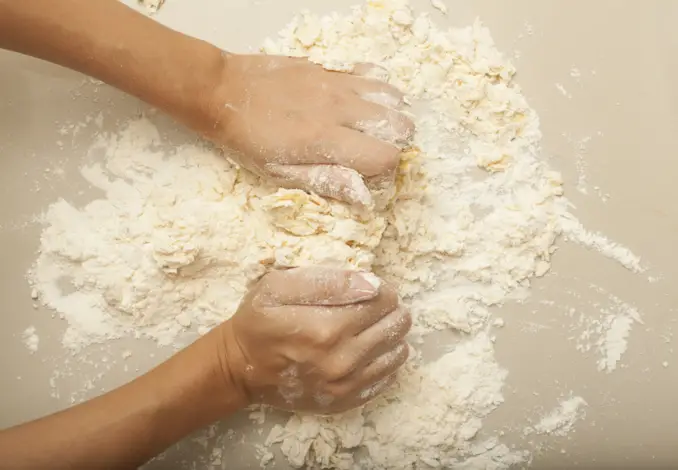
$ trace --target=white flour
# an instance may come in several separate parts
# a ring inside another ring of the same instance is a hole
[[[627,349],[629,336],[634,324],[644,324],[641,315],[637,308],[623,301],[616,296],[608,293],[597,285],[589,285],[592,292],[605,296],[605,303],[595,302],[585,309],[593,312],[580,313],[576,319],[575,328],[582,330],[571,338],[575,341],[577,350],[586,353],[594,350],[597,354],[597,366],[599,371],[611,372],[616,369],[620,360]],[[577,313],[577,309],[569,308],[568,315],[572,317]]]
[[[36,327],[32,326],[27,327],[22,334],[22,338],[25,345],[31,353],[38,351],[39,345],[39,337],[36,332]]]
[[[281,190],[264,184],[205,147],[185,146],[164,153],[156,128],[146,119],[131,122],[119,135],[103,137],[93,150],[105,153],[105,164],[83,167],[83,175],[105,195],[80,210],[63,200],[53,204],[45,215],[40,254],[30,277],[40,299],[69,322],[63,344],[75,352],[90,344],[128,335],[147,336],[170,345],[191,328],[203,333],[232,315],[249,282],[273,267],[322,263],[351,268],[370,269],[400,286],[403,299],[414,315],[416,336],[449,328],[466,333],[459,344],[430,364],[413,358],[395,387],[360,410],[333,417],[293,416],[286,426],[273,429],[267,445],[279,443],[286,458],[295,466],[343,468],[505,468],[528,459],[527,452],[511,450],[490,433],[479,434],[483,419],[503,401],[501,390],[507,373],[496,363],[492,342],[486,332],[490,319],[489,307],[528,296],[532,281],[548,272],[556,238],[562,234],[615,259],[634,271],[643,270],[637,256],[599,235],[586,232],[568,210],[561,179],[540,156],[539,119],[513,80],[515,69],[496,49],[488,30],[478,22],[467,28],[439,31],[426,14],[415,16],[405,0],[370,0],[347,16],[300,14],[273,40],[266,40],[264,52],[307,57],[333,70],[349,70],[358,62],[376,62],[389,72],[388,81],[408,93],[417,125],[416,150],[404,154],[398,181],[398,197],[385,212],[358,219],[346,206],[298,191]],[[613,353],[624,338],[620,324],[605,342]],[[351,449],[366,451],[358,463]],[[272,455],[262,448],[262,460],[269,461]]]
[[[585,416],[585,408],[587,404],[585,400],[579,396],[575,396],[561,402],[556,409],[544,416],[536,425],[525,429],[525,433],[529,434],[533,433],[560,436],[566,436],[573,428],[574,424]]]
[[[163,5],[165,1],[166,0],[137,0],[140,5],[144,6],[149,13],[156,13]]]

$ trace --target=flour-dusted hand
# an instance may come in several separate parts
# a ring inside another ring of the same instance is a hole
[[[414,126],[411,120],[398,110],[404,98],[397,89],[381,81],[368,78],[370,67],[359,66],[353,74],[328,71],[304,59],[275,56],[225,54],[222,83],[215,91],[210,112],[214,114],[215,126],[203,132],[212,140],[235,151],[241,164],[252,171],[284,187],[305,189],[329,197],[360,205],[368,205],[372,199],[363,180],[392,174],[399,163],[399,151],[413,136]]]
[[[408,347],[404,338],[411,325],[410,315],[398,305],[398,296],[392,288],[383,285],[371,274],[316,267],[271,272],[263,277],[243,301],[236,315],[221,327],[224,349],[220,354],[224,374],[240,388],[249,403],[267,404],[283,409],[325,413],[339,412],[359,406],[377,395],[394,381],[396,372],[408,357]]]

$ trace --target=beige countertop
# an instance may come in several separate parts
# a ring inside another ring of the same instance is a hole
[[[641,256],[650,269],[646,274],[634,275],[612,261],[572,243],[560,243],[551,274],[535,283],[533,295],[526,303],[503,306],[500,315],[507,321],[496,342],[498,362],[510,371],[504,391],[506,402],[486,420],[485,427],[505,430],[505,440],[535,451],[533,468],[572,467],[678,467],[678,414],[674,405],[678,382],[678,357],[674,338],[678,300],[677,204],[678,93],[673,82],[678,73],[678,2],[655,0],[569,0],[531,1],[447,0],[449,16],[435,15],[438,24],[467,25],[478,15],[489,27],[500,50],[515,57],[519,84],[542,120],[545,156],[565,175],[566,191],[574,212],[589,229],[599,231]],[[85,80],[81,75],[39,61],[0,52],[0,270],[3,326],[0,330],[2,387],[0,427],[12,425],[69,406],[72,392],[107,368],[95,360],[108,352],[93,349],[91,365],[70,366],[59,342],[64,325],[47,310],[33,307],[25,277],[39,245],[40,227],[33,218],[60,196],[81,204],[92,198],[77,170],[79,159],[94,137],[90,130],[66,139],[58,135],[59,124],[81,121],[85,115],[103,110],[110,126],[143,110],[143,104],[117,91]],[[156,17],[161,22],[234,51],[246,51],[280,29],[301,7],[320,12],[345,9],[359,0],[276,1],[272,0],[169,0]],[[611,373],[597,371],[595,352],[577,352],[574,319],[566,314],[569,308],[595,310],[600,294],[590,287],[594,284],[640,310],[644,323],[633,328],[619,368]],[[243,415],[218,425],[205,448],[192,439],[182,443],[149,468],[200,468],[213,445],[224,446],[223,468],[256,467],[254,444],[262,439]],[[553,409],[560,400],[573,394],[587,400],[586,415],[566,437],[524,438],[516,425]],[[133,347],[135,354],[126,364],[116,364],[78,397],[89,397],[129,380],[171,353],[146,343],[129,341],[109,345],[115,351]],[[38,351],[31,355],[20,335],[30,324],[35,326],[41,340]],[[179,140],[194,138],[169,120],[161,118],[161,130]],[[582,173],[587,177],[588,195],[574,188]],[[57,179],[43,170],[63,167],[66,177]],[[426,1],[412,1],[417,8],[431,9]],[[222,437],[230,427],[237,433],[233,439]],[[573,67],[582,73],[578,78],[571,76]]]

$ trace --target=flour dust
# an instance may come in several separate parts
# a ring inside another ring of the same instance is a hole
[[[402,156],[395,193],[383,210],[360,218],[348,206],[304,192],[273,187],[246,172],[206,145],[184,145],[167,152],[155,126],[145,118],[130,121],[119,134],[102,135],[91,151],[105,154],[103,161],[82,167],[82,175],[104,194],[81,209],[61,199],[46,211],[39,255],[29,277],[40,301],[57,312],[68,324],[62,345],[77,355],[88,346],[124,337],[149,337],[161,345],[182,345],[186,335],[202,334],[231,316],[251,281],[273,268],[319,264],[356,269],[369,269],[397,285],[414,318],[413,345],[435,331],[454,330],[463,338],[429,363],[416,354],[403,370],[395,386],[362,408],[332,418],[293,414],[285,425],[274,426],[259,452],[263,465],[272,462],[274,445],[294,467],[353,469],[442,468],[506,468],[529,461],[529,449],[514,449],[502,443],[500,434],[483,426],[483,420],[504,401],[502,390],[508,371],[497,362],[488,328],[495,323],[490,308],[528,297],[535,281],[549,272],[559,236],[595,249],[636,273],[645,269],[637,256],[601,235],[588,232],[569,211],[561,176],[541,156],[539,119],[515,81],[516,68],[497,50],[488,30],[479,22],[464,28],[440,30],[428,14],[416,14],[405,0],[369,0],[346,15],[299,13],[275,38],[264,41],[263,53],[305,57],[331,70],[350,71],[357,63],[374,62],[388,72],[385,80],[406,92],[417,127],[413,148]],[[602,370],[612,370],[621,356],[632,322],[612,318],[599,347],[606,352]],[[584,401],[563,404],[566,425],[552,425],[550,418],[534,428],[536,432],[554,433],[570,429]],[[445,3],[437,0],[432,5],[445,13]]]

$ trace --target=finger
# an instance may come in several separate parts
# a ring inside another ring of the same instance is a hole
[[[399,297],[397,291],[391,286],[383,282],[380,287],[379,294],[375,297],[357,306],[353,306],[353,312],[344,315],[340,317],[343,323],[347,337],[351,340],[345,346],[346,357],[351,357],[351,347],[356,352],[360,353],[363,343],[356,343],[356,339],[367,330],[373,327],[385,318],[397,310],[399,306]]]
[[[396,179],[396,172],[392,171],[383,175],[371,178],[365,182],[372,196],[373,203],[372,207],[374,211],[381,212],[387,210],[388,206],[394,201],[397,192]]]
[[[329,344],[332,348],[332,354],[323,357],[316,366],[326,381],[330,382],[340,380],[370,363],[383,354],[394,348],[397,343],[403,339],[411,324],[409,316],[398,310],[392,310],[394,304],[378,299],[352,306],[354,308],[344,307],[342,312],[337,308],[332,309],[332,321],[327,322],[331,327],[332,335],[329,342],[318,340],[318,346],[325,351]],[[357,335],[350,334],[357,331]]]
[[[405,96],[399,89],[387,83],[389,76],[388,70],[372,64],[359,64],[353,71],[351,75],[343,74],[336,77],[337,79],[343,81],[342,85],[353,90],[355,94],[364,99],[395,109],[400,107],[405,104]]]
[[[344,342],[337,352],[324,360],[321,369],[332,372],[332,375],[345,376],[361,364],[365,364],[373,358],[366,356],[366,352],[370,352],[372,348],[366,348],[356,341],[357,336],[377,323],[398,308],[398,296],[394,289],[388,285],[382,283],[379,289],[379,294],[371,299],[344,305],[317,305],[294,304],[294,314],[303,317],[323,315],[327,320],[323,325],[337,334],[325,339],[323,334],[318,334],[318,346],[325,347],[329,341],[333,346],[338,340]]]
[[[343,201],[349,204],[365,207],[372,206],[372,196],[361,175],[354,170],[336,165],[286,165],[284,166],[270,166],[269,171],[276,177],[282,186],[307,190],[322,196]]]
[[[366,403],[375,398],[387,390],[396,382],[397,378],[397,374],[393,374],[388,376],[372,385],[361,390],[360,394],[360,398],[363,402],[363,404]]]
[[[394,95],[388,92],[382,91],[368,91],[366,92],[358,92],[358,96],[362,99],[376,104],[384,106],[390,109],[397,110],[403,106],[404,102],[404,98],[402,96]]]
[[[269,305],[306,305],[335,306],[348,305],[366,301],[377,297],[381,281],[374,274],[364,272],[343,270],[323,267],[304,267],[281,271],[273,271],[262,278],[258,287],[258,292]]]
[[[375,79],[359,77],[348,75],[342,77],[345,81],[343,85],[353,90],[355,94],[361,98],[387,107],[393,109],[401,108],[405,103],[405,94],[395,87],[383,81]]]
[[[282,166],[297,165],[335,165],[353,169],[365,177],[371,177],[394,170],[400,162],[400,151],[398,147],[342,125],[342,121],[346,121],[346,115],[345,106],[335,111],[336,117],[332,117],[337,125],[323,125],[322,129],[318,130],[315,125],[309,125],[303,137],[295,147],[294,158],[286,162],[279,162],[265,166],[269,173],[273,173]]]
[[[363,396],[365,391],[372,388],[381,381],[388,377],[394,375],[407,360],[409,356],[409,345],[405,342],[401,341],[396,346],[379,357],[365,367],[359,369],[345,378],[333,383],[340,387],[343,387],[349,390],[361,390],[361,398],[367,398]]]
[[[356,171],[365,177],[370,177],[380,175],[396,169],[400,161],[400,149],[394,145],[385,142],[361,132],[345,127],[338,121],[338,125],[327,130],[322,138],[309,147],[309,154],[305,157],[313,163],[330,163],[352,169]],[[347,121],[347,111],[343,111],[339,118],[343,122]],[[364,118],[369,119],[370,115]]]
[[[384,317],[374,324],[360,333],[352,339],[344,343],[340,346],[341,350],[337,351],[337,356],[356,354],[360,356],[360,362],[356,368],[362,367],[394,348],[399,342],[403,341],[410,329],[412,324],[411,316],[404,308],[399,308]]]
[[[343,109],[343,115],[341,118],[341,124],[352,129],[358,130],[369,135],[385,142],[393,144],[400,148],[404,148],[410,143],[413,136],[415,127],[413,121],[404,114],[392,109],[358,98],[350,100],[349,105]]]

